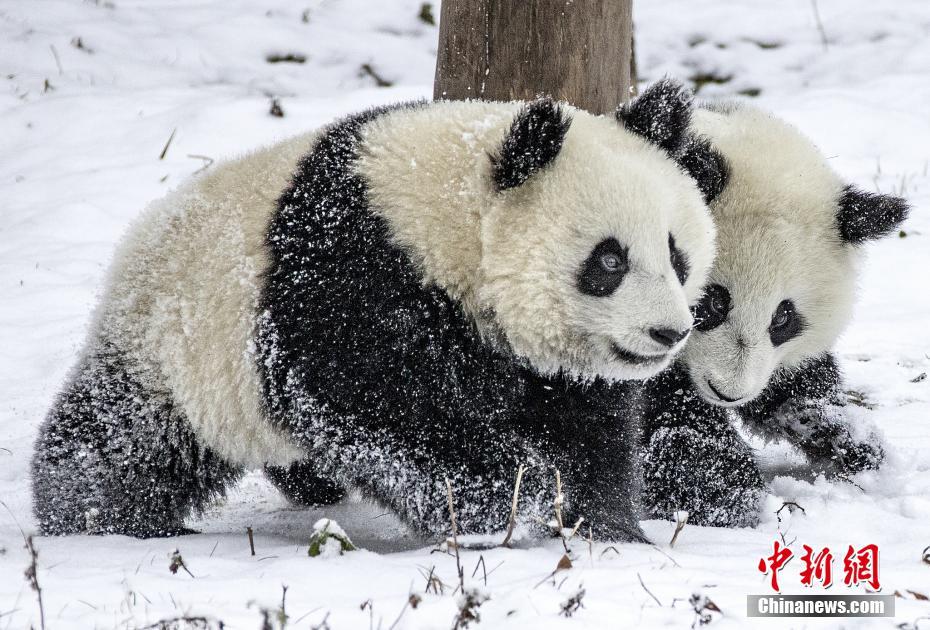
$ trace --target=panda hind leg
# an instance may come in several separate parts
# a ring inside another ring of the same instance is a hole
[[[33,508],[43,535],[92,534],[122,534],[143,538],[193,533],[184,526],[184,518],[201,510],[242,473],[237,467],[231,466],[197,441],[185,417],[172,403],[169,395],[152,387],[144,371],[126,361],[120,352],[105,348],[86,357],[70,383],[59,396],[40,429],[32,462]]]
[[[266,475],[275,486],[291,503],[301,506],[310,506],[329,505],[339,501],[346,495],[346,489],[330,478],[318,473],[317,468],[309,458],[297,461],[288,466],[280,466],[266,465],[264,469]]]

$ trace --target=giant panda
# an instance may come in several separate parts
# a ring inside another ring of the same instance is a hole
[[[424,102],[367,111],[214,169],[155,204],[132,229],[119,249],[84,352],[39,432],[32,467],[35,515],[44,534],[115,533],[144,537],[187,533],[183,520],[234,481],[245,467],[271,465],[272,477],[294,500],[326,502],[348,486],[393,509],[418,532],[433,535],[447,530],[447,479],[452,489],[462,532],[499,531],[507,522],[517,467],[525,464],[519,515],[530,524],[551,514],[555,470],[562,471],[567,518],[582,514],[600,538],[639,539],[637,381],[666,368],[693,326],[689,307],[698,299],[713,257],[714,227],[697,181],[673,157],[702,148],[687,139],[691,101],[681,85],[665,80],[611,117],[599,117],[545,98],[530,102]]]
[[[794,127],[755,107],[742,103],[724,103],[695,110],[693,130],[710,141],[727,163],[723,190],[710,205],[718,230],[718,252],[706,291],[696,310],[696,326],[677,364],[649,385],[643,422],[644,506],[650,516],[667,519],[674,510],[687,510],[692,523],[722,526],[754,525],[766,487],[752,452],[729,422],[728,412],[739,415],[747,429],[768,438],[785,438],[807,456],[815,470],[844,476],[880,465],[884,451],[874,429],[846,419],[840,369],[830,350],[850,318],[863,244],[892,233],[907,216],[907,204],[899,197],[865,192],[841,180],[814,145]]]

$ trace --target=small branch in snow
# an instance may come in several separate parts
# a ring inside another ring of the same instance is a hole
[[[255,556],[256,555],[254,543],[253,530],[250,525],[247,529],[247,534],[250,548],[251,556]]]
[[[784,532],[781,529],[782,518],[780,514],[785,508],[789,508],[789,513],[791,513],[796,509],[800,509],[806,516],[806,510],[796,502],[790,501],[785,501],[782,505],[775,513],[777,520],[777,530],[781,539],[783,544],[788,547],[795,542],[796,538],[789,543],[786,539]]]
[[[435,594],[440,595],[444,594],[445,585],[435,574],[435,565],[432,565],[427,575],[424,569],[420,569],[421,575],[425,576],[426,582],[424,592],[429,593],[431,589]]]
[[[373,79],[378,87],[390,87],[393,85],[393,81],[386,79],[377,72],[372,65],[368,63],[365,63],[360,66],[360,76],[367,76]]]
[[[678,511],[673,514],[676,520],[676,527],[670,542],[669,547],[673,548],[681,531],[684,529],[687,523],[689,515],[687,511]]]
[[[457,573],[459,581],[459,588],[464,592],[464,576],[461,564],[457,539],[457,527],[455,517],[453,496],[451,483],[447,476],[445,482],[447,490],[448,504],[449,509],[452,535],[452,540],[455,554],[457,569]]]
[[[560,605],[561,609],[560,614],[565,617],[570,617],[581,608],[584,608],[582,601],[586,593],[585,589],[581,585],[579,588],[574,595],[573,595]]]
[[[174,128],[171,133],[162,151],[159,156],[159,160],[164,160],[169,148],[172,141],[176,134],[177,128]]]
[[[183,569],[191,578],[195,578],[186,565],[178,549],[175,549],[172,553],[169,569],[172,574],[177,574],[179,569]]]
[[[814,15],[817,27],[820,34],[821,41],[825,51],[829,50],[828,49],[828,40],[820,16],[818,7],[817,0],[811,0]]]
[[[44,605],[42,597],[42,590],[38,580],[37,563],[38,553],[34,545],[32,535],[26,535],[14,513],[4,501],[0,500],[0,504],[10,515],[13,521],[16,525],[24,541],[26,550],[29,552],[30,559],[30,563],[25,572],[25,576],[31,587],[36,593],[40,614],[40,626],[41,630],[45,630],[45,620]]]
[[[270,115],[274,117],[283,118],[285,114],[280,102],[278,98],[272,96],[269,112]]]
[[[644,591],[661,607],[663,606],[660,601],[646,586],[640,574],[637,571],[637,576],[640,584]]]
[[[204,164],[200,168],[196,170],[193,174],[198,174],[204,171],[208,168],[214,163],[214,159],[208,156],[201,155],[195,154],[188,154],[187,157],[193,159],[199,159],[204,161]]]
[[[36,594],[40,615],[40,624],[41,630],[45,630],[45,619],[44,606],[42,596],[42,590],[38,580],[37,567],[37,562],[38,554],[33,542],[33,536],[30,535],[25,538],[25,547],[29,554],[30,559],[30,563],[25,572],[25,576],[31,588]]]
[[[930,546],[928,546],[923,549],[922,554],[922,558],[921,558],[923,563],[930,565]]]
[[[471,577],[474,578],[480,565],[483,570],[483,581],[485,586],[487,586],[487,574],[486,565],[484,560],[483,555],[479,555],[479,560],[476,565]]]
[[[652,547],[661,553],[669,559],[676,567],[680,568],[680,566],[674,558],[659,547],[658,546],[653,544]]]
[[[506,533],[505,538],[501,544],[504,547],[509,547],[511,539],[514,529],[518,505],[519,491],[525,468],[523,464],[521,464],[518,469],[514,490],[510,516]]]
[[[63,75],[63,70],[57,50],[54,45],[49,45],[56,64],[58,70],[59,76]]]

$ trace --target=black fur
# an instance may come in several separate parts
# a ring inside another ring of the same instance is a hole
[[[705,203],[709,204],[721,194],[729,180],[729,166],[722,154],[717,151],[707,139],[691,135],[684,144],[682,148],[674,157],[683,170],[694,179],[703,196]]]
[[[603,297],[611,295],[620,285],[629,268],[628,248],[624,247],[615,238],[608,238],[597,245],[583,264],[577,279],[577,288],[581,293],[597,297]],[[616,262],[616,268],[608,268],[604,263],[605,256]]]
[[[553,162],[560,152],[565,136],[571,124],[571,118],[566,115],[560,105],[548,98],[540,98],[526,105],[516,117],[496,156],[492,156],[492,176],[495,185],[499,192],[520,186],[533,175]]]
[[[199,511],[241,473],[225,463],[210,450],[200,446],[182,413],[172,405],[170,395],[147,386],[152,376],[143,366],[135,365],[112,344],[104,343],[82,361],[70,383],[59,397],[39,431],[32,466],[34,510],[41,532],[46,535],[89,534],[124,534],[140,537],[169,536],[192,532],[183,526],[185,516]]]
[[[305,506],[329,505],[337,502],[345,496],[346,492],[344,488],[336,483],[332,478],[320,476],[316,473],[316,467],[312,461],[306,459],[295,462],[287,467],[266,465],[264,469],[266,475],[284,496],[294,504]]]
[[[370,211],[365,183],[353,172],[361,126],[381,110],[344,119],[324,132],[313,152],[301,161],[291,187],[282,196],[266,237],[271,261],[259,310],[265,313],[258,330],[259,363],[270,419],[304,448],[315,465],[314,476],[327,478],[344,487],[355,487],[393,508],[418,530],[438,535],[449,529],[444,478],[451,479],[460,527],[467,532],[499,530],[507,523],[516,471],[521,463],[530,466],[522,484],[521,514],[528,519],[551,516],[554,470],[561,470],[568,504],[567,520],[582,514],[601,538],[643,539],[637,523],[638,491],[638,425],[630,408],[638,388],[633,384],[579,383],[562,377],[543,378],[513,357],[488,346],[458,304],[436,286],[424,286],[419,272],[404,251],[393,244],[386,221]],[[559,125],[549,116],[548,136],[554,144]],[[515,169],[502,178],[505,184],[518,180]]]
[[[677,154],[685,142],[691,118],[692,93],[677,81],[666,78],[651,85],[643,91],[641,95],[618,108],[616,117],[628,130],[641,136],[660,147],[670,155]]]
[[[673,236],[670,233],[668,241],[670,256],[670,261],[677,278],[683,286],[686,281],[690,272],[690,264],[687,255],[677,247]]]
[[[842,239],[849,243],[857,245],[869,240],[878,239],[891,233],[906,219],[909,211],[908,203],[900,197],[863,191],[851,185],[843,190],[838,203],[837,223]]]
[[[690,523],[721,526],[745,526],[757,523],[759,505],[765,489],[762,475],[748,447],[730,425],[726,410],[705,402],[692,386],[686,368],[677,365],[650,383],[647,390],[643,426],[644,509],[648,515],[669,519],[674,510],[688,510]],[[879,440],[871,434],[863,442],[856,439],[841,411],[846,401],[841,389],[841,376],[833,356],[827,354],[811,361],[796,370],[784,370],[776,374],[760,397],[735,410],[749,429],[769,437],[786,439],[806,454],[814,470],[831,474],[846,475],[878,467],[884,456]]]

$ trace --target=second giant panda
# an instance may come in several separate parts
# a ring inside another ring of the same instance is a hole
[[[519,515],[532,524],[550,513],[556,469],[565,481],[566,518],[582,514],[600,538],[641,539],[637,516],[639,477],[635,382],[663,370],[682,346],[693,324],[689,307],[699,296],[714,254],[714,227],[699,187],[672,158],[686,145],[691,102],[680,86],[666,80],[620,110],[618,118],[597,116],[543,99],[529,103],[437,102],[371,110],[214,169],[160,201],[140,219],[120,248],[83,355],[39,432],[32,468],[35,513],[44,534],[115,533],[152,537],[185,532],[184,519],[237,478],[244,467],[271,464],[274,479],[298,501],[327,501],[349,486],[391,507],[418,531],[436,535],[447,528],[446,478],[453,488],[459,525],[465,533],[503,529],[508,517],[516,471],[526,464]]]
[[[723,156],[727,165],[726,185],[711,206],[718,231],[718,252],[706,291],[696,310],[695,328],[679,363],[651,384],[644,426],[644,504],[649,515],[667,519],[674,510],[687,510],[692,523],[723,526],[754,525],[766,487],[754,456],[729,421],[728,410],[737,413],[748,429],[768,438],[785,438],[803,452],[816,470],[846,475],[879,466],[884,454],[874,429],[849,420],[843,412],[845,401],[839,368],[830,350],[850,318],[863,244],[894,232],[907,215],[907,204],[899,197],[865,192],[842,181],[831,169],[822,153],[794,127],[750,105],[731,103],[694,111],[693,125]]]

